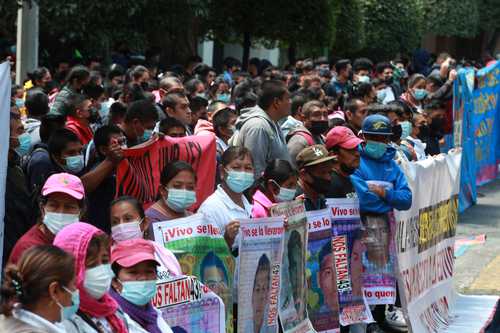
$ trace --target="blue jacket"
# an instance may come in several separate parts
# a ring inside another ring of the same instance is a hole
[[[412,193],[409,187],[404,174],[400,168],[394,160],[396,150],[390,146],[380,160],[375,160],[365,154],[364,150],[360,146],[360,153],[361,155],[359,168],[350,177],[359,198],[360,208],[360,212],[385,213],[393,209],[402,210],[407,210],[411,207],[412,201]],[[367,181],[385,181],[393,184],[393,189],[386,189],[386,195],[384,199],[369,190]]]

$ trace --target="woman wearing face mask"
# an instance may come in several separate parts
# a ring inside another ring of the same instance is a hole
[[[36,224],[18,240],[11,253],[9,258],[9,262],[15,264],[26,250],[37,245],[48,245],[52,243],[56,234],[67,225],[78,222],[83,214],[85,190],[81,181],[78,177],[65,173],[59,173],[49,177],[42,188],[40,202],[40,210],[41,212],[40,221]]]
[[[113,276],[110,263],[109,247],[110,243],[109,238],[104,232],[87,223],[74,223],[58,233],[54,241],[54,245],[59,247],[74,256],[75,260],[76,287],[78,288],[80,296],[80,304],[77,315],[63,322],[64,327],[68,333],[128,333],[128,325],[125,317],[118,304],[108,293]]]
[[[79,294],[75,284],[74,260],[72,256],[52,245],[42,245],[31,248],[23,254],[17,266],[11,265],[6,268],[1,293],[1,300],[0,332],[60,333],[65,332],[55,324],[71,317],[76,313],[79,305]]]
[[[229,248],[233,248],[236,236],[239,231],[239,219],[251,217],[252,206],[242,193],[254,184],[254,170],[252,157],[250,152],[247,148],[238,146],[231,146],[222,154],[220,171],[221,177],[221,183],[213,194],[206,199],[199,209],[199,213],[205,214],[209,220],[215,222],[220,229],[224,231],[224,236]]]
[[[408,84],[408,90],[400,96],[400,101],[408,106],[412,109],[414,113],[421,113],[423,110],[422,105],[428,93],[426,89],[426,79],[424,75],[419,74],[415,74],[410,77]]]
[[[196,202],[196,175],[191,165],[183,161],[175,161],[165,166],[160,177],[159,198],[150,208],[146,210],[146,216],[151,223],[184,217],[191,214],[186,210]]]
[[[231,94],[230,92],[228,83],[225,81],[223,77],[219,76],[213,82],[209,89],[209,95],[213,102],[214,101],[220,101],[227,104],[230,104],[231,100]]]
[[[153,307],[151,301],[156,294],[157,266],[160,265],[155,258],[155,251],[154,247],[150,242],[140,239],[134,239],[118,243],[112,248],[111,255],[112,269],[115,275],[110,293],[130,319],[129,332],[146,333],[144,332],[159,333],[171,333],[172,331],[162,317],[161,312]]]
[[[111,236],[115,244],[126,240],[148,238],[150,232],[149,227],[150,223],[144,212],[142,205],[135,197],[125,196],[119,198],[112,202],[110,206]],[[169,275],[176,276],[182,274],[181,268],[174,254],[169,250],[162,246],[157,245],[155,242],[151,242],[155,249],[156,260],[161,264],[162,268],[166,269]]]
[[[281,202],[290,201],[295,198],[297,187],[297,172],[287,160],[274,160],[269,163],[266,168],[262,177],[258,182],[258,188],[253,198],[252,218],[270,217],[269,209],[273,204]]]

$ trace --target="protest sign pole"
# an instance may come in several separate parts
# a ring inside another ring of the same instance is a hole
[[[7,153],[9,145],[10,128],[9,124],[10,112],[10,96],[11,90],[10,67],[9,62],[0,63],[0,134],[0,146],[4,153],[0,154],[0,262],[2,261],[3,255],[4,232],[5,200],[6,179],[7,173],[8,153]]]
[[[36,1],[22,1],[20,6],[19,6],[17,18],[17,33],[16,56],[16,84],[22,84],[28,72],[34,70],[38,65],[39,27],[39,7]]]

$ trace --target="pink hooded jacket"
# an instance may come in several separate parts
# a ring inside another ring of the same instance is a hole
[[[80,222],[69,225],[62,229],[55,237],[53,244],[58,247],[73,255],[75,259],[75,263],[76,285],[80,294],[80,305],[79,309],[90,316],[96,318],[100,318],[104,317],[112,327],[114,332],[121,333],[127,333],[127,329],[124,323],[116,313],[119,307],[117,303],[107,292],[101,299],[97,300],[90,296],[86,291],[84,287],[85,267],[87,252],[91,239],[96,235],[105,234],[101,230],[87,223]]]
[[[203,119],[199,119],[195,127],[194,131],[194,135],[215,135],[214,129],[212,123],[208,121]]]
[[[256,218],[269,217],[270,215],[270,211],[269,211],[272,205],[274,205],[264,193],[259,190],[257,190],[254,195],[253,199],[252,218]]]

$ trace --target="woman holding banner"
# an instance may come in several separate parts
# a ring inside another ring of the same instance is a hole
[[[146,215],[151,223],[175,219],[185,217],[190,214],[186,210],[196,202],[196,194],[195,190],[196,184],[196,174],[191,165],[183,161],[175,161],[166,165],[162,171],[160,178],[159,194],[159,198],[150,208],[146,210]]]
[[[124,196],[118,198],[111,203],[110,208],[111,236],[115,244],[119,242],[134,239],[149,239],[153,237],[149,221],[140,202],[136,198],[128,196]],[[166,273],[169,276],[177,276],[183,274],[180,265],[174,254],[163,246],[159,246],[155,241],[150,242],[155,248],[155,253],[156,259],[162,267],[161,271]]]
[[[54,245],[64,250],[75,258],[74,266],[76,277],[75,283],[80,295],[80,304],[77,314],[62,322],[67,333],[128,333],[128,325],[124,314],[120,309],[118,304],[108,293],[113,276],[110,264],[110,244],[109,237],[102,231],[89,224],[79,222],[67,226],[56,235]]]
[[[223,233],[229,248],[233,248],[237,247],[236,237],[239,231],[239,219],[248,218],[251,216],[252,206],[242,193],[254,184],[254,173],[253,160],[250,151],[244,147],[234,146],[229,148],[223,153],[220,172],[222,181],[215,192],[210,196],[206,200],[201,206],[198,212],[204,214],[209,220],[214,221]]]
[[[267,166],[263,175],[258,182],[257,190],[253,197],[252,218],[270,217],[269,209],[273,204],[280,202],[290,201],[295,198],[297,187],[297,181],[298,175],[296,171],[288,161],[276,159],[270,162]]]

